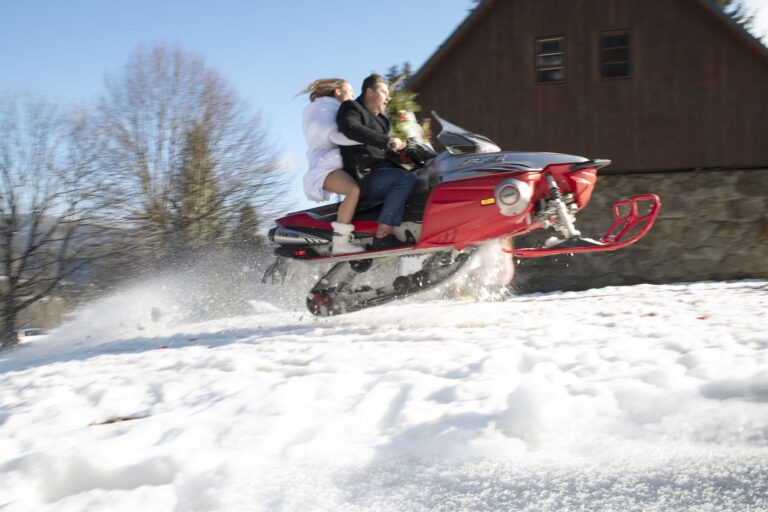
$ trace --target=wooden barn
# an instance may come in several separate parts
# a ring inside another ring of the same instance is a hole
[[[490,137],[506,149],[566,152],[613,159],[610,171],[706,168],[748,168],[768,165],[768,50],[708,0],[668,0],[664,2],[641,0],[484,0],[412,78],[410,85],[427,113],[433,109],[450,121]]]
[[[505,150],[552,151],[613,160],[613,164],[602,171],[596,194],[610,217],[610,203],[634,193],[655,192],[662,196],[662,214],[650,236],[617,257],[598,254],[573,259],[571,267],[548,284],[554,262],[534,264],[543,268],[533,289],[578,288],[599,285],[768,276],[768,54],[768,50],[708,0],[483,0],[412,78],[409,85],[423,109],[420,118],[432,110],[461,127],[488,136]],[[596,214],[592,204],[581,214]]]

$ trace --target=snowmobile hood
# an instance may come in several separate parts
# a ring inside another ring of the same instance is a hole
[[[495,143],[485,136],[473,133],[443,119],[432,110],[431,115],[441,124],[441,131],[437,137],[447,150],[436,157],[431,163],[432,169],[440,173],[459,172],[463,174],[474,171],[527,171],[534,172],[541,171],[549,165],[587,162],[588,159],[580,156],[556,153],[502,151]]]
[[[428,175],[441,175],[440,181],[452,181],[458,179],[464,179],[502,172],[520,171],[529,172],[540,172],[550,165],[555,164],[567,164],[588,162],[588,159],[580,156],[556,153],[522,152],[502,152],[456,156],[445,151],[429,162],[426,168]]]

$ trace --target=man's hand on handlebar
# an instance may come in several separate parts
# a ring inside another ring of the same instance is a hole
[[[406,143],[402,140],[398,138],[390,138],[387,144],[387,148],[393,151],[401,151],[406,148]]]

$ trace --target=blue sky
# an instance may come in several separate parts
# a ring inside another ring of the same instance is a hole
[[[92,102],[102,91],[105,76],[119,72],[139,45],[149,46],[158,41],[177,45],[204,58],[208,65],[218,70],[256,111],[260,111],[269,134],[281,154],[286,169],[295,173],[293,184],[297,206],[310,206],[301,193],[300,177],[306,167],[305,144],[301,129],[301,114],[307,99],[294,97],[306,84],[319,77],[340,77],[349,80],[358,93],[362,79],[374,70],[384,74],[390,66],[409,61],[417,70],[464,19],[474,4],[469,0],[329,0],[312,2],[305,0],[48,0],[0,0],[0,90],[27,90],[66,102]],[[768,36],[768,0],[745,0],[757,14],[756,35]]]
[[[389,0],[380,3],[367,0],[331,0],[310,2],[305,0],[207,0],[0,0],[0,91],[28,90],[67,103],[94,101],[103,90],[105,76],[119,72],[139,45],[149,46],[156,42],[176,44],[188,51],[201,55],[209,66],[219,71],[256,111],[260,111],[269,134],[282,155],[286,168],[297,173],[294,181],[297,201],[304,201],[299,178],[306,166],[305,143],[301,129],[301,113],[308,100],[294,96],[315,78],[340,77],[350,81],[358,94],[361,80],[374,70],[384,74],[390,66],[408,61],[417,69],[465,18],[473,4],[470,0]]]

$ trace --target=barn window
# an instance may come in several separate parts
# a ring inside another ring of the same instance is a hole
[[[601,57],[603,78],[620,78],[630,76],[630,66],[629,35],[627,31],[615,31],[602,33]]]
[[[559,83],[565,81],[565,37],[548,37],[546,38],[537,38],[536,43],[536,59],[537,81],[540,83]]]

